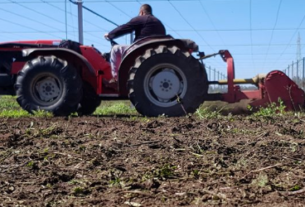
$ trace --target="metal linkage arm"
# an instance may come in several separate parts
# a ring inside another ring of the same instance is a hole
[[[201,56],[200,54],[199,60],[207,59],[208,58],[213,57],[220,54],[219,52],[218,53],[208,54],[210,55],[205,55]]]

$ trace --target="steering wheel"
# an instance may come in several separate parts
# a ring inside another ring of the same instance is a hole
[[[110,62],[110,52],[106,52],[108,53],[103,53],[103,56],[107,62]],[[111,47],[115,46],[113,45],[118,45],[118,43],[112,39],[106,39],[110,41]]]
[[[111,46],[114,47],[112,46],[119,44],[117,42],[112,39],[109,39]]]

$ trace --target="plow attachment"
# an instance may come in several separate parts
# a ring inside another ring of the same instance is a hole
[[[253,108],[266,107],[272,103],[279,104],[279,99],[283,102],[286,107],[286,110],[297,111],[303,109],[305,105],[305,92],[293,81],[284,73],[281,71],[276,70],[272,71],[266,75],[259,75],[251,79],[235,79],[234,64],[233,58],[228,50],[222,50],[217,53],[207,56],[208,57],[214,56],[219,54],[227,64],[227,80],[209,81],[209,84],[227,85],[228,89],[228,92],[223,94],[208,94],[207,100],[220,100],[225,101],[229,103],[235,103],[245,99],[250,99],[250,104]],[[239,85],[236,84],[251,84],[255,85],[259,89],[255,90],[246,90],[242,91]],[[203,59],[207,57],[202,57]]]
[[[293,81],[284,73],[280,71],[273,71],[268,73],[263,82],[261,86],[260,85],[263,94],[261,99],[251,102],[250,105],[254,107],[266,106],[272,103],[278,103],[279,99],[283,102],[286,107],[286,110],[298,111],[304,108],[305,99],[305,95],[303,90]]]

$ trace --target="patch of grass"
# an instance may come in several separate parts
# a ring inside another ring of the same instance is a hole
[[[26,111],[22,109],[19,105],[16,100],[16,97],[12,96],[1,96],[0,99],[0,117],[16,118],[23,117],[27,117],[31,115]]]
[[[53,117],[52,113],[41,110],[36,111],[32,114],[29,113],[21,108],[17,102],[15,96],[1,96],[0,101],[0,117],[14,118],[25,117],[29,117],[33,116],[38,117]],[[93,114],[96,115],[138,115],[138,113],[132,105],[130,101],[102,101],[102,103],[96,110]],[[77,113],[74,113],[70,116],[77,116]]]
[[[301,189],[301,186],[300,185],[296,185],[289,190],[291,191],[296,191]]]
[[[14,118],[25,117],[29,117],[32,115],[28,113],[28,112],[21,109],[15,110],[6,109],[2,109],[0,112],[0,117]]]
[[[120,186],[121,181],[120,178],[115,178],[112,180],[110,180],[110,186]]]
[[[155,177],[160,178],[166,179],[171,178],[175,177],[174,176],[174,172],[177,168],[176,166],[172,166],[168,164],[165,164],[165,165],[153,171],[155,172],[153,173]]]
[[[221,115],[220,112],[221,111],[211,111],[211,109],[207,108],[200,108],[196,110],[195,115],[197,115],[200,119],[204,119],[217,118]]]
[[[29,117],[33,116],[33,115],[22,109],[17,102],[15,96],[1,96],[0,99],[0,117],[14,118],[25,117]],[[41,110],[37,110],[39,111],[34,112],[34,116],[39,117],[51,117],[53,116],[52,113],[43,111]]]
[[[278,103],[272,103],[267,107],[261,107],[258,111],[253,114],[253,116],[260,117],[271,117],[276,116],[283,115],[287,112],[285,110],[286,106],[285,106],[283,101],[279,98],[278,101]],[[248,109],[252,110],[251,107]]]
[[[37,134],[34,135],[44,137],[49,137],[50,135],[58,133],[56,132],[61,130],[56,126],[54,125],[51,126],[46,128],[38,129]]]
[[[53,117],[53,114],[50,112],[45,111],[41,110],[36,111],[34,112],[34,116],[39,117],[47,118],[48,117]]]
[[[3,109],[11,109],[13,108],[20,109],[20,107],[16,100],[16,97],[14,96],[1,96],[0,99],[0,108]]]
[[[94,115],[121,115],[123,114],[134,115],[138,114],[134,107],[133,107],[129,101],[105,101],[105,103],[103,103],[98,107],[94,113]]]
[[[44,154],[48,154],[49,150],[49,148],[44,148],[42,152]]]
[[[32,161],[31,161],[27,163],[27,167],[32,168],[34,166],[34,162]]]

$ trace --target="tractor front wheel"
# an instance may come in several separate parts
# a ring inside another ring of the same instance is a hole
[[[76,111],[79,103],[82,97],[82,81],[76,69],[66,61],[60,59],[53,56],[48,56],[46,57],[40,56],[26,63],[23,69],[19,73],[16,81],[15,88],[19,105],[30,113],[38,110],[42,110],[51,112],[56,116],[66,116]]]
[[[198,60],[192,57],[190,53],[186,51],[182,51],[177,47],[173,46],[173,47],[160,46],[156,49],[149,49],[142,55],[137,58],[135,64],[129,73],[129,79],[128,83],[129,95],[131,101],[139,113],[146,116],[153,116],[153,117],[161,115],[172,116],[182,116],[190,113],[194,113],[199,106],[203,103],[208,87],[206,74],[205,70]]]

